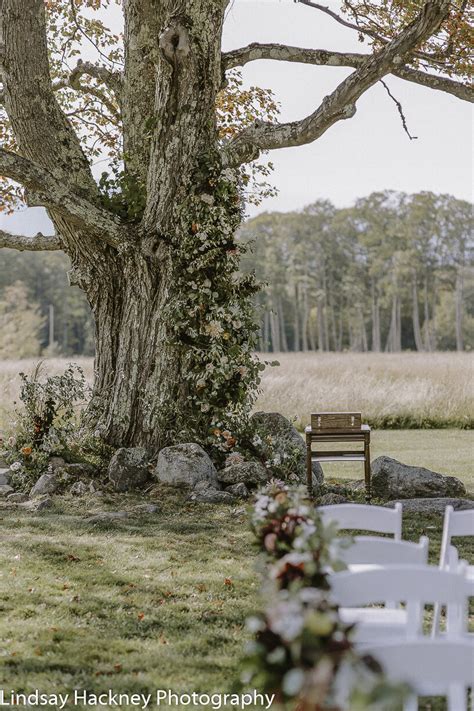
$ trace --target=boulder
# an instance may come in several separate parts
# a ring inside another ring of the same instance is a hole
[[[84,482],[80,481],[78,481],[73,484],[69,490],[69,494],[77,496],[82,496],[86,494],[89,490],[87,486]]]
[[[211,488],[203,488],[200,490],[193,490],[187,500],[199,503],[205,503],[218,504],[223,503],[230,504],[235,503],[236,497],[229,492]]]
[[[57,470],[64,474],[75,477],[90,476],[94,474],[95,470],[94,466],[88,463],[84,462],[77,463],[66,463],[60,466],[53,467],[53,470]]]
[[[403,513],[414,513],[429,514],[433,513],[443,515],[445,511],[446,506],[450,505],[456,510],[466,510],[474,508],[474,501],[469,499],[461,498],[440,497],[436,498],[429,498],[407,499],[396,501],[389,501],[385,506],[392,507],[397,503],[401,503],[403,507]]]
[[[200,445],[195,443],[185,443],[164,448],[159,452],[158,459],[154,475],[158,481],[173,486],[194,488],[200,481],[209,482],[215,489],[217,484],[216,470],[210,458]]]
[[[445,497],[456,497],[466,495],[465,485],[457,478],[440,474],[421,467],[405,465],[387,456],[381,456],[372,463],[372,491],[375,496],[384,499],[399,499]]]
[[[249,492],[244,482],[240,482],[227,487],[226,487],[225,491],[229,492],[233,496],[243,499],[247,499],[249,496]]]
[[[122,492],[141,487],[149,480],[150,474],[148,466],[149,461],[147,452],[144,448],[138,447],[132,448],[121,448],[116,451],[109,464],[108,471],[108,479],[112,484],[115,491]]]
[[[61,479],[57,472],[49,472],[42,474],[30,491],[30,498],[34,498],[40,496],[53,493],[57,491],[61,484]]]
[[[278,477],[287,481],[306,483],[306,446],[304,440],[289,420],[279,413],[256,412],[251,416],[251,427],[255,434],[252,443],[262,461],[268,462],[269,472],[267,478]],[[318,462],[313,462],[312,466],[313,480],[313,487],[317,490],[324,480],[323,470]]]
[[[0,484],[1,486],[6,485],[9,483],[11,472],[9,468],[0,468]]]
[[[40,499],[36,499],[31,501],[27,501],[18,505],[26,510],[34,512],[39,512],[46,509],[53,507],[53,501],[49,496],[45,496]]]
[[[145,504],[140,504],[134,507],[133,512],[139,514],[151,514],[158,513],[160,510],[158,505],[154,504],[144,503]]]
[[[28,495],[22,492],[14,492],[9,494],[8,493],[7,500],[8,502],[13,503],[22,503],[28,500]]]
[[[13,487],[12,487],[7,484],[0,484],[0,498],[6,498],[8,495],[13,493],[14,491]]]
[[[264,466],[258,462],[249,461],[245,461],[240,463],[232,464],[221,470],[217,474],[218,480],[224,484],[228,485],[242,483],[252,486],[257,486],[266,483],[271,477],[268,470]]]

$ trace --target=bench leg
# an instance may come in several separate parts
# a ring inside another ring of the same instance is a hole
[[[370,451],[370,443],[366,440],[364,444],[364,453],[365,459],[364,463],[365,483],[365,496],[367,503],[371,503],[372,494],[371,493],[371,474]]]
[[[312,478],[312,457],[311,440],[308,436],[306,439],[306,470],[307,484],[308,494],[311,499],[313,497]]]

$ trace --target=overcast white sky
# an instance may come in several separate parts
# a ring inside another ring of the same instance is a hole
[[[271,152],[271,158],[275,165],[272,181],[279,189],[278,197],[266,199],[258,208],[248,208],[251,215],[266,210],[286,211],[300,208],[319,198],[329,198],[338,206],[350,205],[356,198],[384,188],[414,192],[424,190],[449,193],[461,199],[472,200],[472,109],[470,105],[449,95],[389,77],[388,82],[392,91],[402,103],[410,131],[419,138],[411,142],[403,131],[396,108],[380,84],[372,88],[359,100],[355,117],[337,124],[312,145]],[[354,33],[342,27],[320,12],[289,0],[234,0],[228,12],[224,35],[224,51],[256,41],[286,43],[300,46],[347,51],[368,51],[354,37]],[[282,108],[281,120],[295,120],[313,111],[322,100],[350,70],[309,66],[282,62],[260,61],[248,64],[242,72],[246,83],[272,88]],[[0,217],[0,226],[13,232],[35,233],[39,230],[48,231],[48,221],[43,210],[35,208],[10,217]],[[337,10],[339,3],[333,0],[329,5]]]

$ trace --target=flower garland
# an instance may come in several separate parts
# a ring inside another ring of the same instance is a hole
[[[251,526],[265,561],[264,596],[268,602],[264,610],[246,622],[254,637],[247,647],[242,681],[270,693],[274,693],[281,706],[299,711],[317,711],[327,709],[342,711],[349,702],[351,711],[387,711],[394,708],[406,697],[407,689],[404,685],[394,685],[387,682],[378,663],[371,656],[359,656],[351,640],[353,626],[342,624],[337,607],[330,599],[330,572],[346,567],[340,560],[341,549],[350,544],[350,539],[338,537],[335,524],[324,525],[314,506],[307,501],[303,489],[291,489],[281,481],[274,480],[257,496],[251,520]]]
[[[172,239],[172,264],[174,288],[167,308],[172,337],[183,344],[182,367],[190,410],[186,422],[177,423],[182,435],[220,452],[221,460],[237,443],[235,432],[245,426],[260,382],[260,374],[264,367],[253,355],[257,329],[254,317],[252,296],[259,288],[255,275],[239,273],[240,256],[246,248],[235,243],[235,232],[242,219],[241,192],[238,172],[230,169],[222,170],[218,161],[210,161],[193,182],[194,186],[178,210],[181,220]]]

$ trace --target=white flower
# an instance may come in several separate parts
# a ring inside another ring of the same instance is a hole
[[[281,463],[281,455],[278,453],[274,458],[271,463],[275,466],[279,466]]]
[[[202,193],[204,194],[201,194],[201,200],[205,203],[209,205],[213,205],[214,203],[214,197],[211,195],[206,193]]]
[[[201,412],[208,412],[210,409],[210,405],[208,403],[204,403],[202,404],[201,405]]]
[[[22,469],[22,463],[18,461],[16,461],[10,465],[10,470],[14,472],[19,471]]]
[[[262,444],[262,440],[260,436],[259,435],[255,435],[252,441],[252,443],[254,446],[258,446]]]
[[[210,280],[208,279],[207,279],[203,282],[203,286],[206,288],[210,288],[211,286],[212,285]]]
[[[224,330],[220,323],[214,320],[205,325],[204,332],[209,335],[213,338],[215,338],[222,334]]]
[[[248,373],[248,367],[244,366],[240,366],[238,369],[239,374],[243,377],[245,377]]]
[[[16,444],[16,438],[12,436],[8,438],[7,442],[9,447],[14,447]]]

